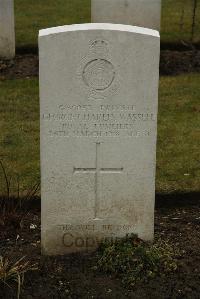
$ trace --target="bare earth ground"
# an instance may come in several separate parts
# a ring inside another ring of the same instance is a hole
[[[200,72],[200,50],[179,51],[161,50],[160,69],[160,75],[177,75],[182,73],[195,72]],[[0,60],[0,80],[8,79],[23,78],[35,76],[38,76],[38,54],[25,54],[23,55],[17,55],[15,59],[10,61]]]
[[[39,299],[76,298],[132,298],[136,299],[177,298],[191,299],[200,298],[200,207],[199,194],[188,195],[184,194],[178,197],[173,195],[161,196],[157,196],[158,202],[155,215],[155,234],[165,240],[167,240],[177,248],[181,249],[182,255],[178,261],[178,269],[175,273],[170,274],[163,278],[157,277],[144,284],[137,284],[133,290],[124,289],[119,279],[102,273],[96,272],[92,269],[96,264],[96,254],[88,255],[75,255],[63,257],[41,257],[40,252],[40,212],[39,207],[29,212],[24,221],[24,225],[22,229],[17,228],[14,223],[10,223],[7,227],[0,226],[0,252],[4,255],[10,256],[14,259],[18,259],[25,255],[34,263],[39,263],[39,269],[25,274],[25,282],[22,290],[21,299],[30,299],[35,298]],[[15,298],[16,294],[12,289],[0,287],[0,298],[9,299]],[[37,225],[36,229],[30,229],[31,224]],[[37,203],[38,207],[40,203],[38,199]]]

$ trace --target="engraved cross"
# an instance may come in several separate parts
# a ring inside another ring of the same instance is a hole
[[[100,153],[100,144],[102,143],[96,143],[96,150],[95,163],[95,167],[93,168],[78,168],[74,167],[74,173],[94,173],[95,175],[95,205],[94,216],[95,220],[99,220],[98,216],[100,204],[100,175],[106,173],[108,173],[119,174],[123,172],[123,167],[119,168],[102,168],[100,165],[99,159]]]

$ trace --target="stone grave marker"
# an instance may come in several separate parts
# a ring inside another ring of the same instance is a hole
[[[13,0],[0,0],[0,58],[12,59],[15,55],[15,38],[14,19],[14,5]]]
[[[160,30],[161,5],[161,0],[92,0],[91,5],[91,17],[93,23],[110,23],[125,24],[143,27]]]
[[[134,233],[144,240],[152,240],[154,232],[154,206],[155,184],[156,147],[158,89],[159,67],[159,33],[153,30],[125,25],[107,24],[80,24],[46,29],[40,31],[39,38],[40,73],[41,140],[41,170],[42,182],[41,186],[42,206],[42,249],[44,254],[52,255],[63,254],[80,251],[91,251],[96,249],[100,242],[107,239],[112,240]]]

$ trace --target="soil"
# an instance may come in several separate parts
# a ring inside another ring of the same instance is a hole
[[[163,75],[177,75],[183,73],[196,72],[200,72],[200,52],[199,50],[187,51],[174,51],[165,50],[161,51],[160,66],[160,74]]]
[[[35,54],[26,54],[22,55],[16,55],[14,59],[12,60],[0,60],[0,80],[11,79],[27,78],[31,77],[38,76],[38,71],[39,67],[38,56]]]
[[[61,257],[42,257],[40,253],[40,211],[38,207],[40,203],[39,199],[35,208],[30,211],[24,219],[22,228],[19,228],[14,221],[4,226],[0,226],[0,255],[9,256],[13,260],[17,260],[24,256],[32,263],[38,263],[38,270],[25,273],[25,280],[21,292],[21,299],[31,299],[35,298],[39,299],[82,298],[93,299],[116,298],[153,299],[160,298],[181,298],[188,299],[200,298],[200,253],[199,249],[200,243],[200,195],[196,193],[191,201],[191,195],[186,195],[182,194],[178,197],[171,195],[157,195],[157,205],[155,215],[155,234],[164,240],[168,240],[174,246],[180,250],[182,254],[178,261],[178,268],[176,272],[172,274],[167,274],[164,278],[159,277],[152,279],[144,284],[139,283],[131,290],[125,289],[118,278],[95,271],[91,268],[96,265],[97,257],[96,253],[90,254],[72,255]],[[16,288],[9,288],[1,285],[0,290],[0,298],[5,299],[9,299],[16,298]]]
[[[195,72],[200,72],[200,50],[194,50],[180,51],[172,50],[174,51],[168,50],[161,50],[160,67],[160,75],[177,75],[182,73]],[[11,79],[26,78],[31,77],[38,76],[38,54],[25,54],[23,55],[16,55],[15,59],[11,60],[0,60],[0,80]]]

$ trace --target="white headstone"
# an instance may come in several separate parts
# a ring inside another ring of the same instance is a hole
[[[0,0],[0,58],[5,58],[10,59],[14,57],[15,55],[15,39],[14,18],[14,5],[13,0]]]
[[[154,210],[157,116],[159,53],[159,35],[157,31],[124,25],[104,24],[82,24],[45,29],[40,31],[39,40],[40,70],[41,135],[42,213],[42,246],[44,254],[62,254],[79,251],[94,250],[98,245],[100,241],[125,236],[131,233],[135,233],[144,240],[152,240],[154,231]]]
[[[92,22],[97,23],[110,23],[125,24],[144,27],[159,30],[160,28],[161,4],[161,0],[91,0],[91,12]]]

